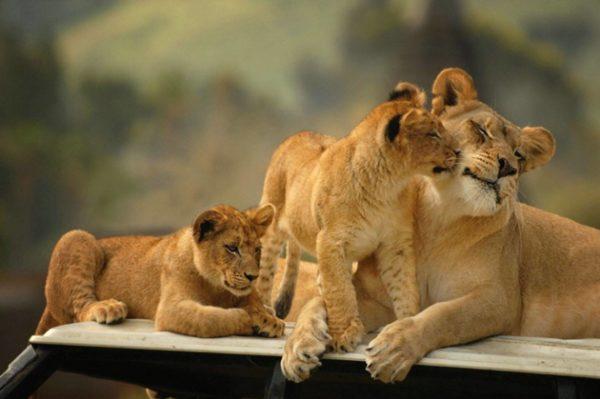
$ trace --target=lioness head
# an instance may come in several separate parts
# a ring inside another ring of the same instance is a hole
[[[247,211],[241,212],[231,206],[221,205],[211,208],[198,216],[192,226],[193,236],[195,245],[194,252],[194,263],[200,274],[206,278],[215,286],[221,287],[237,296],[243,296],[250,293],[252,281],[258,277],[261,252],[261,246],[260,239],[273,219],[274,209],[272,205],[268,204],[261,207]]]
[[[456,199],[460,201],[464,211],[473,216],[492,215],[517,195],[519,175],[545,164],[553,157],[555,150],[555,142],[551,133],[542,127],[519,127],[498,114],[488,106],[479,100],[473,80],[463,69],[449,68],[441,71],[434,82],[432,91],[433,95],[432,110],[435,115],[439,116],[445,127],[457,138],[461,152],[458,166],[455,171],[452,191]]]
[[[438,118],[423,107],[426,100],[424,92],[419,88],[411,83],[401,82],[390,95],[389,101],[374,109],[385,123],[381,139],[387,147],[391,147],[391,151],[403,168],[420,174],[431,175],[437,175],[452,168],[457,160],[455,152],[456,144],[454,137],[448,133]]]

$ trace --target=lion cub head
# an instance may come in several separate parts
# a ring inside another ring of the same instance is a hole
[[[456,152],[457,144],[453,136],[448,133],[437,117],[423,107],[426,99],[423,91],[411,83],[401,82],[390,95],[389,101],[376,108],[373,112],[381,120],[385,121],[382,138],[384,148],[388,148],[387,154],[395,159],[395,163],[403,170],[426,175],[435,176],[452,169],[456,161]]]
[[[473,216],[483,216],[495,213],[516,196],[518,189],[518,180],[520,175],[545,164],[553,157],[555,150],[555,142],[551,132],[541,127],[525,127],[521,128],[495,112],[491,107],[480,101],[472,77],[460,68],[449,68],[440,72],[433,85],[433,113],[439,116],[445,126],[458,140],[461,150],[460,160],[449,191],[464,205],[459,208]]]
[[[252,281],[258,277],[261,252],[261,245],[260,240],[273,218],[275,209],[272,205],[268,204],[258,208],[243,212],[239,211],[231,206],[223,205],[216,206],[204,212],[198,216],[192,226],[194,244],[194,263],[201,275],[207,279],[215,286],[222,288],[236,296],[244,296],[250,294]]]

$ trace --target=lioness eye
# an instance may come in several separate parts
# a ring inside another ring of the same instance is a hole
[[[475,122],[473,122],[474,127],[477,132],[478,133],[485,139],[489,138],[489,134],[486,129],[477,123]]]
[[[239,248],[234,244],[226,244],[225,247],[227,251],[233,254],[239,255]]]

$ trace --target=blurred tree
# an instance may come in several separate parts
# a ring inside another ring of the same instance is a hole
[[[61,69],[50,41],[24,44],[4,28],[0,27],[0,129],[0,231],[0,267],[8,265],[19,267],[40,267],[40,259],[47,258],[50,244],[66,229],[82,223],[81,214],[106,209],[118,195],[118,184],[122,175],[114,173],[109,155],[85,136],[78,133],[67,118],[62,94],[63,84]],[[112,196],[93,196],[96,181],[105,179],[106,174],[114,174],[111,184],[103,189]],[[96,118],[95,124],[99,124],[99,120],[110,121],[115,108]],[[111,131],[114,126],[105,125],[95,130]],[[108,85],[108,89],[97,89],[103,94],[116,88]],[[104,110],[96,103],[92,107]],[[127,107],[122,101],[119,106]]]
[[[111,77],[101,77],[90,75],[85,75],[82,80],[76,96],[82,100],[79,104],[73,106],[76,111],[73,117],[75,126],[86,135],[87,139],[102,147],[107,151],[114,151],[120,149],[128,140],[129,131],[135,121],[147,115],[150,110],[147,104],[143,101],[132,83],[128,80]]]

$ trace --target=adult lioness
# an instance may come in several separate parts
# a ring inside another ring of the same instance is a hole
[[[402,380],[415,362],[430,351],[440,347],[458,344],[500,333],[566,338],[600,337],[600,231],[520,203],[515,199],[519,175],[549,162],[555,147],[551,134],[542,128],[519,128],[479,101],[473,81],[467,73],[459,69],[446,69],[439,74],[433,85],[433,110],[462,143],[462,158],[453,178],[437,191],[427,182],[421,179],[411,184],[417,209],[417,275],[421,291],[422,311],[415,316],[388,324],[370,345],[367,357],[368,367],[373,377],[386,382]],[[296,329],[286,344],[281,367],[288,378],[298,382],[307,378],[328,342],[323,330],[325,313],[319,297],[308,303],[300,314]],[[362,320],[367,329],[374,329],[394,320],[372,258],[361,262],[354,278]]]
[[[40,334],[57,325],[79,321],[95,321],[99,323],[115,323],[126,317],[155,319],[157,329],[202,337],[256,334],[273,337],[283,335],[284,324],[263,306],[251,283],[259,274],[260,238],[273,219],[274,209],[272,205],[266,205],[258,209],[241,212],[232,207],[221,205],[200,214],[192,225],[173,234],[161,237],[128,236],[97,239],[89,233],[79,230],[69,232],[58,241],[51,257],[45,291],[47,304],[35,334]]]
[[[261,203],[273,203],[277,209],[274,222],[266,233],[258,287],[264,300],[269,301],[274,264],[273,255],[278,254],[282,239],[288,240],[288,270],[297,268],[301,247],[317,255],[322,293],[328,312],[328,324],[334,350],[352,351],[362,339],[363,332],[352,282],[352,263],[374,252],[378,258],[385,287],[393,300],[396,313],[400,319],[415,314],[419,307],[418,291],[412,249],[412,212],[392,223],[399,193],[412,176],[418,174],[437,175],[453,166],[456,158],[454,140],[445,130],[437,118],[423,108],[425,97],[423,91],[411,84],[404,82],[398,85],[398,92],[393,99],[377,106],[346,136],[338,140],[310,132],[301,132],[285,140],[274,153],[266,175]],[[293,284],[284,297],[293,295]]]

